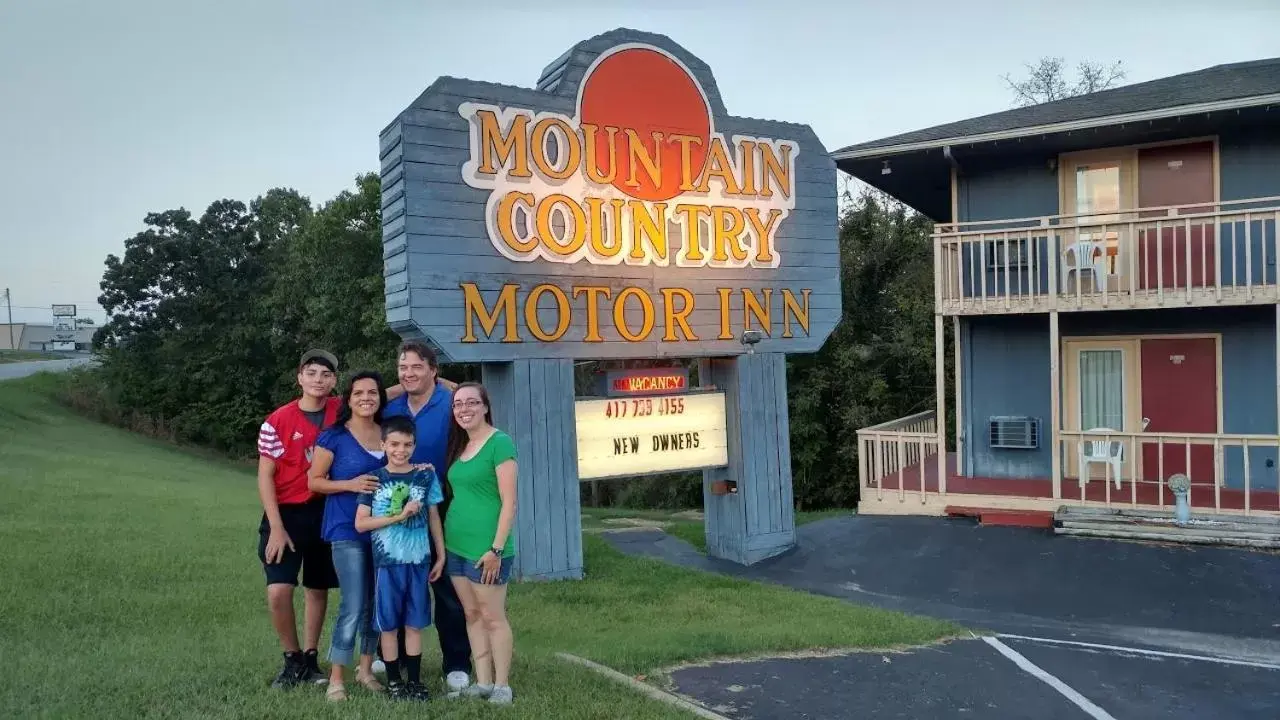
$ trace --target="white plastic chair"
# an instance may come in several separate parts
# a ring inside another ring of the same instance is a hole
[[[1076,271],[1078,279],[1080,271],[1090,271],[1094,280],[1094,288],[1096,292],[1101,292],[1107,276],[1105,250],[1101,242],[1089,240],[1080,240],[1066,247],[1063,252],[1064,262],[1064,277],[1069,278],[1072,271]]]
[[[1111,474],[1116,488],[1120,489],[1122,485],[1121,473],[1125,458],[1125,442],[1118,441],[1090,440],[1080,442],[1080,472],[1079,483],[1082,487],[1092,478],[1088,467],[1094,463],[1100,463],[1111,466]],[[1085,432],[1102,434],[1109,433],[1117,433],[1114,429],[1102,427],[1088,430]],[[1148,418],[1142,418],[1142,431],[1145,431],[1150,422]]]

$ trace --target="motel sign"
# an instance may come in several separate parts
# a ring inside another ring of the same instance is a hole
[[[784,354],[817,351],[841,318],[834,163],[810,127],[729,115],[709,67],[667,37],[621,29],[579,43],[547,67],[533,89],[445,77],[433,82],[381,135],[386,313],[395,332],[433,343],[446,362],[479,362],[494,402],[495,423],[511,434],[520,450],[517,574],[522,577],[581,577],[579,480],[701,470],[705,478],[710,553],[749,564],[782,551],[794,542]],[[653,368],[614,372],[598,396],[575,397],[573,360],[655,360],[698,358],[696,383],[683,369]]]

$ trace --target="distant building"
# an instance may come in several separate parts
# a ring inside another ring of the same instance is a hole
[[[0,350],[13,350],[54,351],[54,326],[50,324],[15,323],[11,325],[0,322]],[[76,351],[87,351],[91,349],[93,336],[97,326],[77,327],[75,334]]]

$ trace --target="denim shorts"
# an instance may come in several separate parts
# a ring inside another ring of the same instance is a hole
[[[476,561],[472,561],[452,552],[447,552],[444,572],[451,577],[464,577],[477,584],[483,584],[483,570],[476,566]],[[493,584],[502,585],[508,582],[514,557],[503,557],[501,563],[498,575]]]

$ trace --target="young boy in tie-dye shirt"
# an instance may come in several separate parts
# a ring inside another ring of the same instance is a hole
[[[359,496],[355,525],[359,532],[371,532],[375,571],[374,594],[374,626],[381,634],[380,642],[388,680],[387,692],[394,699],[427,700],[429,695],[421,680],[421,630],[431,624],[428,584],[441,576],[445,560],[442,526],[437,506],[444,500],[440,482],[433,468],[420,469],[410,464],[415,442],[415,426],[409,417],[394,417],[383,420],[382,431],[386,465],[373,473],[380,483],[377,491]],[[403,627],[405,636],[405,657],[399,659],[398,634]],[[403,663],[408,682],[402,682],[400,670]]]

